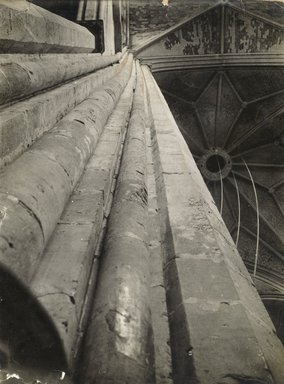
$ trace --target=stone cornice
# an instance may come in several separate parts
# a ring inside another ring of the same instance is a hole
[[[203,67],[210,68],[220,67],[245,66],[284,66],[284,54],[259,54],[233,54],[211,55],[183,56],[177,56],[163,57],[159,56],[155,57],[140,58],[141,63],[150,67],[153,72],[157,72],[173,70],[178,70],[199,68]]]

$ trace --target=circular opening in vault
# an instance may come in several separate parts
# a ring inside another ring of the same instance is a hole
[[[206,167],[209,171],[213,173],[217,173],[223,170],[226,164],[226,163],[225,159],[221,156],[217,154],[214,154],[207,159],[206,163]]]
[[[227,152],[220,148],[210,148],[198,161],[198,165],[200,170],[202,174],[206,179],[211,181],[215,181],[226,178],[230,173],[232,168],[232,164],[231,159]]]

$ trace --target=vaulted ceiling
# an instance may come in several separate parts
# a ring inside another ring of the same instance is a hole
[[[233,237],[237,243],[241,254],[249,266],[254,265],[257,242],[257,217],[259,212],[260,230],[258,267],[279,274],[284,272],[284,139],[283,135],[284,111],[284,69],[262,68],[253,69],[241,68],[223,68],[156,73],[156,78],[169,104],[179,126],[195,158],[200,170]],[[256,197],[259,206],[257,210]],[[254,185],[257,191],[255,196]]]
[[[220,2],[218,5],[177,25],[146,44],[137,51],[138,57],[144,62],[151,66],[155,76],[213,197],[248,269],[253,273],[256,267],[256,283],[264,298],[277,299],[284,297],[284,40],[284,28],[280,25],[226,2]]]

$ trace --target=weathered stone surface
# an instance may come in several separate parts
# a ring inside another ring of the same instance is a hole
[[[95,48],[95,38],[88,30],[72,22],[24,0],[16,0],[12,1],[6,0],[2,0],[0,6],[0,37],[0,53],[35,53],[58,52],[56,53],[71,52],[75,53],[92,52]]]
[[[77,105],[83,101],[106,81],[113,76],[117,75],[125,65],[125,60],[120,64],[100,70],[93,74],[89,75],[45,93],[34,97],[26,101],[20,102],[10,107],[4,109],[0,113],[0,167],[9,163],[25,151],[36,140],[45,132],[51,129],[61,119]]]
[[[182,384],[187,381],[206,383],[230,382],[230,375],[247,376],[251,378],[259,378],[268,383],[273,379],[275,383],[282,383],[284,379],[283,347],[275,335],[272,323],[254,287],[247,271],[224,224],[181,135],[163,98],[148,69],[143,68],[148,87],[149,103],[153,119],[152,129],[154,160],[156,176],[164,257],[164,272],[170,327],[174,382]],[[177,153],[179,157],[176,172],[174,166]],[[180,154],[184,159],[183,166]]]
[[[92,314],[86,337],[81,381],[88,383],[96,381],[102,383],[109,383],[115,381],[119,383],[144,383],[150,380],[153,368],[151,358],[151,330],[148,286],[149,282],[149,256],[146,243],[147,239],[147,194],[145,182],[146,161],[144,132],[145,128],[143,82],[139,69],[137,87],[135,92],[132,112],[116,190],[108,225],[99,277]]]
[[[15,242],[22,245],[18,250],[18,263],[9,258],[9,253],[6,247],[2,252],[0,260],[7,268],[11,268],[26,284],[34,272],[34,266],[39,255],[42,251],[41,246],[30,251],[28,247],[29,243],[36,234],[31,230],[28,237],[23,238],[22,228],[18,226],[19,210],[24,206],[36,224],[40,226],[44,240],[46,244],[66,204],[71,193],[79,179],[89,158],[95,147],[99,137],[108,118],[115,106],[129,79],[132,67],[132,57],[129,57],[123,69],[116,77],[105,84],[75,109],[55,127],[34,144],[32,148],[15,161],[1,173],[1,181],[0,192],[10,195],[17,201],[22,202],[13,208],[8,207],[7,215],[13,224],[14,232],[13,237]],[[22,271],[22,259],[28,259],[33,261],[25,265],[29,272],[28,278]],[[6,233],[5,220],[0,229],[0,235]],[[4,200],[3,208],[7,207]]]
[[[84,8],[84,2],[82,1],[80,1],[81,5],[80,3],[78,14],[78,19],[83,20],[92,20],[96,19],[100,5],[100,1],[98,0],[93,0],[92,2],[88,1]],[[82,11],[82,15],[81,13]]]
[[[156,186],[153,158],[151,136],[150,129],[146,130],[147,158],[147,178],[148,200],[148,233],[149,251],[151,263],[150,301],[155,355],[155,384],[173,384],[172,373],[172,367],[170,343],[169,327],[163,271],[163,264],[162,266],[163,255],[162,240],[160,230],[160,220],[158,210]],[[148,109],[146,104],[145,108]]]
[[[104,25],[105,37],[105,42],[104,40],[105,48],[105,52],[108,54],[114,54],[115,52],[114,30],[113,9],[113,0],[110,0],[106,1],[100,1],[99,3],[98,16],[99,19],[103,20]]]
[[[104,56],[97,54],[65,55],[57,54],[56,57],[51,54],[45,54],[43,55],[0,55],[0,104],[5,104],[13,100],[27,97],[45,89],[58,85],[64,82],[69,81],[74,78],[82,76],[120,61],[121,53],[114,56]],[[6,56],[9,56],[9,60]]]
[[[22,201],[7,193],[0,193],[1,200],[0,207],[0,221],[1,225],[0,244],[0,251],[2,264],[18,265],[18,268],[21,270],[21,274],[25,280],[29,280],[32,272],[36,268],[39,255],[44,243],[44,238],[42,229],[40,223],[34,215],[25,205]],[[17,217],[14,216],[9,213],[17,211]],[[24,256],[19,258],[19,254]]]
[[[54,234],[44,254],[44,258],[33,282],[31,287],[33,292],[52,320],[59,334],[64,346],[64,350],[68,360],[70,361],[74,353],[73,346],[76,339],[86,290],[90,276],[93,255],[97,243],[103,220],[103,213],[102,194],[97,193],[88,198],[89,202],[88,206],[92,219],[83,223],[79,222],[81,214],[70,216],[69,220],[62,217],[63,222],[58,224]],[[87,196],[82,196],[78,203],[82,206],[82,199]],[[69,206],[66,211],[69,215]]]
[[[108,120],[94,153],[89,162],[81,179],[70,198],[68,203],[45,250],[43,258],[31,284],[32,291],[50,317],[61,338],[67,358],[71,367],[78,351],[78,341],[82,336],[86,321],[86,293],[91,275],[92,265],[98,264],[94,257],[102,233],[107,206],[111,199],[110,191],[115,181],[114,175],[118,161],[126,126],[131,107],[133,95],[134,73],[124,91],[114,111]],[[114,133],[112,137],[108,137],[110,133]],[[105,149],[105,142],[109,144]],[[102,155],[105,159],[102,164]]]

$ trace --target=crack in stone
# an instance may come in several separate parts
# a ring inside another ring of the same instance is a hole
[[[24,208],[30,216],[34,218],[37,222],[38,223],[41,230],[42,235],[43,237],[43,241],[45,241],[45,237],[43,227],[41,222],[38,216],[34,213],[32,209],[28,206],[21,200],[17,199],[18,200],[18,204]]]
[[[45,296],[59,295],[63,295],[67,296],[72,304],[74,305],[76,304],[74,296],[69,294],[68,293],[59,291],[60,292],[53,292],[47,293],[40,295],[36,295],[37,299],[47,297]]]
[[[275,383],[273,379],[264,379],[257,377],[248,376],[239,374],[228,374],[222,377],[227,378],[231,378],[235,380],[240,384],[273,384]],[[222,384],[222,382],[219,383]]]

